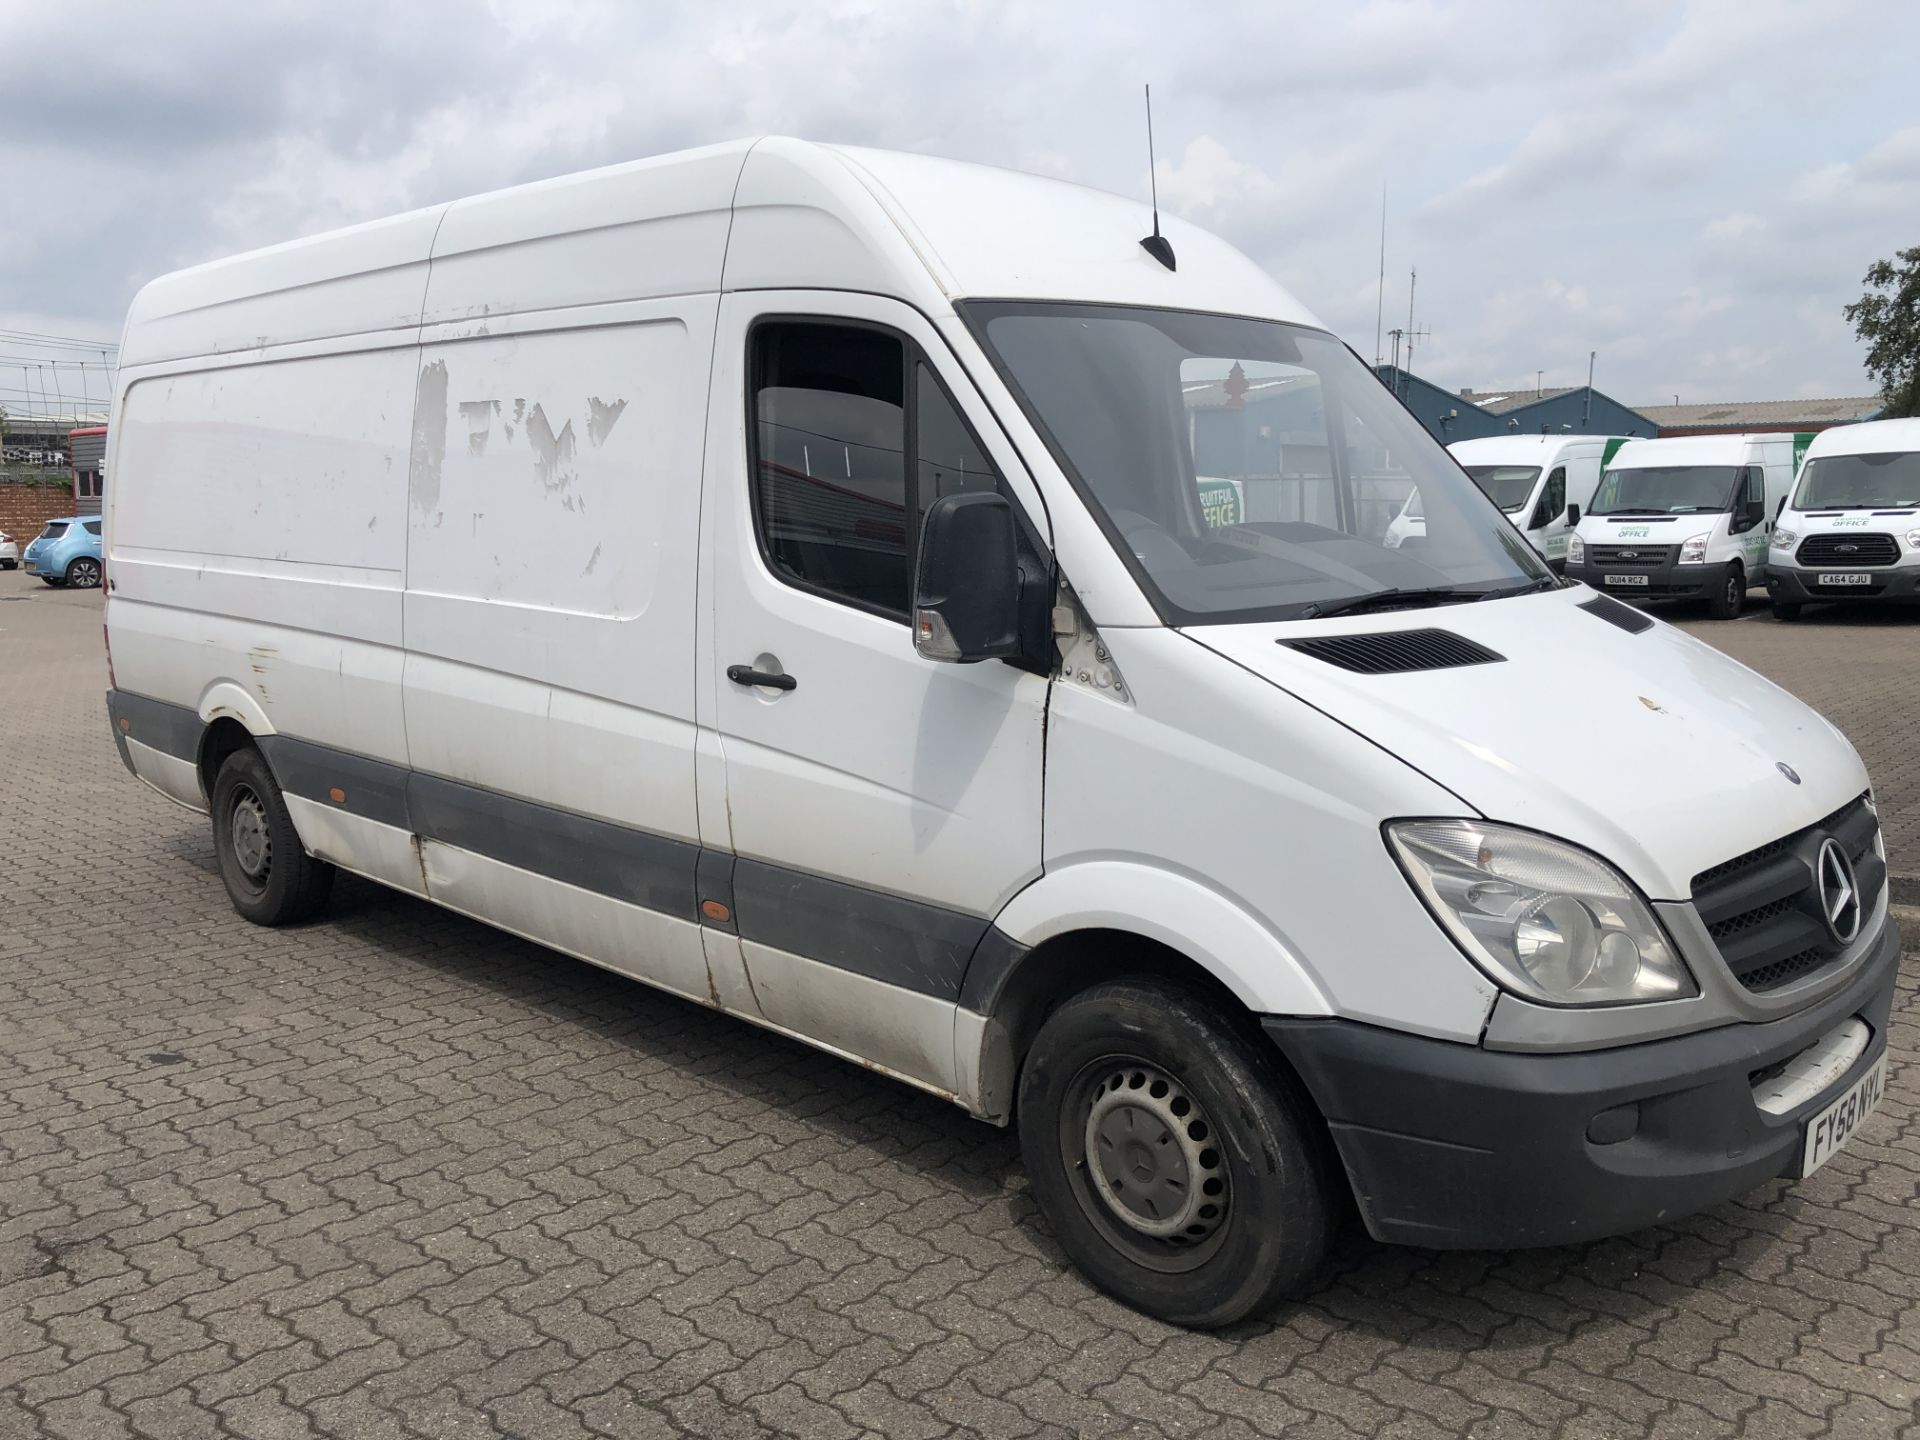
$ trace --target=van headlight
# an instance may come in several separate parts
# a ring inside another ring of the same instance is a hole
[[[1699,564],[1705,562],[1709,535],[1701,534],[1689,538],[1681,544],[1678,559],[1679,564]]]
[[[1621,874],[1586,851],[1532,832],[1467,820],[1398,821],[1386,827],[1387,839],[1410,880],[1448,935],[1498,984],[1530,1000],[1552,1005],[1613,1005],[1685,998],[1698,993],[1694,981],[1644,900]]]
[[[1915,529],[1906,533],[1906,541],[1909,547],[1920,552],[1920,529]]]
[[[1576,532],[1568,536],[1567,562],[1571,564],[1583,564],[1585,559],[1584,553],[1586,548],[1583,540]]]
[[[1771,542],[1773,548],[1786,549],[1791,549],[1798,538],[1797,533],[1787,529],[1775,528]],[[1914,539],[1910,534],[1909,543]]]

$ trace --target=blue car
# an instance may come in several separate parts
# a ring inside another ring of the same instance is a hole
[[[24,572],[41,577],[50,586],[71,585],[82,589],[100,586],[102,575],[102,522],[99,516],[75,516],[49,521],[39,536],[28,545],[22,557]]]

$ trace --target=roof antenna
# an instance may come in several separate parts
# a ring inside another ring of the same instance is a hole
[[[1153,233],[1139,241],[1142,248],[1171,272],[1177,269],[1174,251],[1169,241],[1161,235],[1157,203],[1157,177],[1154,156],[1151,111],[1151,88],[1149,84],[1144,87],[1145,97],[1150,176],[1153,214]]]

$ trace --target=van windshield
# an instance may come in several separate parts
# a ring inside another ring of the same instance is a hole
[[[1586,513],[1596,515],[1717,513],[1728,511],[1742,466],[1652,466],[1608,469]]]
[[[1469,465],[1464,467],[1477,486],[1504,512],[1511,514],[1524,508],[1540,471],[1539,467],[1514,465]]]
[[[965,302],[962,313],[1109,539],[1169,625],[1305,618],[1338,610],[1469,601],[1553,583],[1544,562],[1414,418],[1352,352],[1324,332],[1278,322],[1166,310],[1098,305]],[[1410,499],[1407,514],[1425,516],[1424,533],[1387,545],[1387,527]]]
[[[1792,508],[1797,511],[1832,509],[1896,509],[1920,507],[1920,452],[1826,456],[1807,460]]]

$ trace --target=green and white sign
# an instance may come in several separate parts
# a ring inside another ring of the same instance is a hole
[[[1201,476],[1198,481],[1198,492],[1205,524],[1211,528],[1244,523],[1244,503],[1239,483],[1232,480]]]

